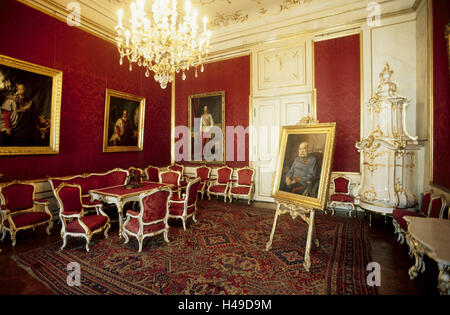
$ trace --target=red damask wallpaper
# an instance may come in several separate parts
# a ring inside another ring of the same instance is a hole
[[[170,123],[171,87],[162,90],[152,77],[146,78],[143,70],[136,67],[130,73],[127,62],[120,66],[118,52],[114,45],[79,29],[13,0],[1,0],[0,5],[0,54],[47,67],[63,71],[60,142],[60,153],[56,155],[14,156],[0,156],[0,173],[6,174],[1,180],[20,179],[36,179],[48,176],[67,175],[108,170],[117,167],[127,167],[131,166],[144,167],[150,164],[165,165],[170,164]],[[105,99],[106,88],[146,97],[144,144],[144,151],[128,153],[102,153],[102,145]]]
[[[450,189],[450,164],[447,160],[450,155],[450,133],[449,129],[450,115],[449,89],[450,83],[448,40],[445,36],[446,29],[446,25],[450,23],[450,6],[449,1],[433,0],[433,81],[434,87],[433,122],[434,126],[433,133],[433,182],[438,185]]]
[[[246,129],[249,125],[249,106],[250,84],[250,56],[245,56],[207,64],[206,63],[203,74],[198,70],[198,77],[195,78],[193,69],[187,72],[186,80],[182,81],[181,74],[177,76],[175,87],[175,98],[176,102],[175,113],[175,121],[176,125],[188,126],[188,99],[189,95],[199,94],[220,91],[225,91],[225,124],[228,126],[241,126]],[[231,167],[243,167],[249,165],[248,136],[247,134],[245,144],[245,161],[237,161],[237,141],[235,138],[234,161],[227,161],[227,165]],[[179,162],[185,164],[190,164],[187,162]]]
[[[317,96],[317,119],[321,122],[337,122],[336,140],[336,144],[333,167],[333,171],[350,172],[360,172],[360,153],[356,150],[355,145],[360,139],[360,113],[361,99],[360,66],[360,38],[359,34],[314,43],[314,58],[315,84]]]

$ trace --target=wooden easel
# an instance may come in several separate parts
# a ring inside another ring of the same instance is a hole
[[[315,212],[314,208],[305,206],[291,201],[276,199],[277,206],[272,229],[269,241],[266,245],[266,251],[269,251],[271,249],[273,238],[275,232],[277,221],[279,215],[289,213],[293,219],[299,216],[308,224],[308,231],[307,238],[306,247],[304,255],[304,261],[303,265],[307,272],[309,272],[311,264],[310,255],[311,243],[314,238],[315,247],[319,247],[319,241],[317,238],[317,236],[314,218],[315,218]]]
[[[316,247],[319,247],[319,241],[317,236],[314,218],[315,218],[315,210],[313,207],[309,206],[293,201],[289,201],[277,198],[274,199],[277,205],[274,221],[269,241],[266,245],[266,251],[269,251],[271,249],[273,238],[275,231],[278,218],[279,215],[289,213],[293,219],[299,216],[308,224],[308,230],[306,246],[304,256],[304,261],[303,265],[307,272],[309,272],[311,264],[310,255],[311,244],[313,239]],[[302,118],[296,125],[313,125],[319,122],[309,115]]]

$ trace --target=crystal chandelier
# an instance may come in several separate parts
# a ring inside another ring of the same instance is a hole
[[[209,42],[211,33],[206,27],[208,21],[207,16],[203,17],[203,31],[199,33],[197,22],[197,10],[192,10],[189,0],[187,0],[183,15],[181,10],[177,9],[177,0],[154,0],[152,7],[153,17],[148,17],[144,10],[146,0],[137,0],[137,3],[131,3],[131,9],[130,28],[126,28],[122,25],[123,9],[118,10],[118,24],[115,28],[118,34],[116,38],[122,66],[124,57],[129,60],[129,68],[131,72],[133,63],[146,68],[145,76],[150,77],[150,71],[153,71],[155,80],[160,83],[162,89],[166,88],[168,83],[172,82],[175,73],[183,72],[182,79],[186,78],[185,71],[195,67],[195,74],[197,78],[197,67],[200,66],[203,73],[203,59],[209,51],[210,46]]]

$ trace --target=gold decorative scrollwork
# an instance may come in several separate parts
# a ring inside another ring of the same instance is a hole
[[[377,199],[377,194],[373,185],[372,185],[370,190],[366,191],[363,193],[364,199],[371,201],[373,201]]]
[[[399,179],[397,177],[395,185],[395,192],[398,193],[402,193],[404,192],[403,185]]]

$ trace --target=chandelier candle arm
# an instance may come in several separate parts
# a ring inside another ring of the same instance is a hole
[[[131,72],[133,63],[146,68],[145,76],[150,77],[150,71],[154,72],[154,78],[164,90],[172,81],[175,73],[183,72],[182,79],[186,78],[185,72],[191,68],[195,68],[195,74],[197,78],[197,67],[201,66],[201,72],[204,72],[203,59],[209,53],[211,32],[207,29],[208,17],[203,17],[203,26],[201,34],[197,23],[198,10],[192,8],[189,0],[185,3],[184,16],[177,8],[177,0],[155,0],[152,6],[152,16],[147,16],[145,12],[145,0],[137,0],[137,3],[131,3],[131,9],[130,28],[123,25],[124,12],[121,8],[118,12],[118,23],[115,29],[117,33],[116,41],[120,57],[120,65],[123,65],[123,58],[127,57]]]

